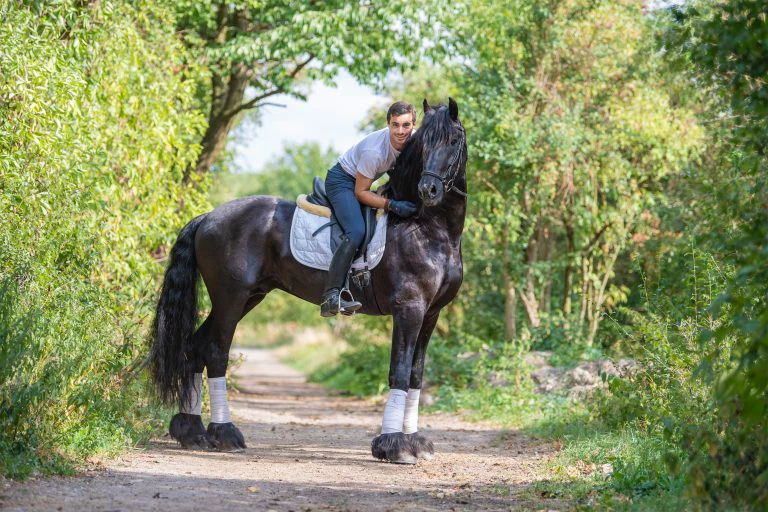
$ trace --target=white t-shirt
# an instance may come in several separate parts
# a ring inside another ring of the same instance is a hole
[[[384,128],[368,135],[338,158],[343,170],[355,178],[358,173],[368,178],[375,180],[393,167],[396,159],[400,152],[394,149],[390,143],[389,128]]]

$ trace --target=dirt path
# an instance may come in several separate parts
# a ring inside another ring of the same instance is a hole
[[[537,469],[542,459],[551,455],[552,448],[515,433],[464,421],[453,415],[421,415],[421,431],[434,441],[436,454],[432,461],[421,461],[414,467],[377,462],[370,455],[370,441],[378,432],[383,406],[360,400],[331,396],[319,386],[307,383],[302,375],[279,363],[269,351],[241,349],[247,358],[237,371],[240,392],[231,401],[232,413],[249,446],[245,453],[187,452],[166,437],[76,477],[45,478],[23,483],[6,483],[0,490],[0,509],[81,511],[176,510],[226,511],[241,510],[310,511],[319,510],[356,510],[367,511],[561,509],[564,504],[549,500],[522,499],[520,492],[541,477]]]

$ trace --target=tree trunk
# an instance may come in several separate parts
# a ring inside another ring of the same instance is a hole
[[[505,222],[502,227],[501,237],[502,249],[502,270],[503,284],[505,292],[505,317],[504,326],[505,340],[509,342],[515,340],[517,336],[516,329],[516,321],[517,299],[516,292],[510,269],[510,253],[508,241],[509,227],[509,223]]]
[[[547,315],[551,312],[552,271],[552,255],[553,238],[550,231],[549,226],[544,226],[540,231],[540,244],[541,248],[540,253],[539,260],[547,262],[547,267],[546,274],[543,280],[540,305],[542,312]]]
[[[612,276],[614,267],[619,253],[619,249],[617,246],[614,250],[610,258],[606,263],[603,278],[593,304],[594,313],[590,322],[587,343],[590,347],[594,340],[595,335],[600,323],[602,306],[605,301],[605,292],[609,281]]]
[[[582,330],[586,316],[587,303],[589,274],[588,265],[588,257],[582,255],[582,273],[581,292],[581,296],[579,318],[579,330]]]
[[[521,291],[520,296],[526,312],[529,325],[535,328],[540,326],[539,307],[539,303],[536,297],[535,288],[535,277],[534,266],[538,259],[538,248],[539,228],[537,226],[529,240],[525,255],[527,268],[525,289]]]
[[[523,303],[527,316],[528,322],[530,326],[535,328],[539,327],[541,322],[538,313],[538,304],[536,301],[535,296],[531,297],[526,291],[520,291],[520,297]]]
[[[232,128],[236,116],[240,111],[248,81],[249,70],[240,64],[230,75],[226,81],[219,75],[214,73],[212,77],[212,99],[207,128],[201,144],[202,148],[193,172],[198,176],[203,176],[209,171],[222,152],[226,145],[229,132]],[[193,170],[188,169],[184,177],[186,183],[190,180]]]
[[[506,290],[505,301],[505,339],[508,341],[512,341],[517,338],[516,325],[516,320],[517,300],[516,289],[513,283],[505,283]]]
[[[569,318],[572,311],[572,299],[571,294],[573,274],[573,267],[572,263],[573,253],[575,248],[574,243],[574,233],[570,218],[564,222],[565,226],[567,246],[566,259],[566,265],[564,270],[563,283],[563,297],[562,310],[567,323],[569,322]]]

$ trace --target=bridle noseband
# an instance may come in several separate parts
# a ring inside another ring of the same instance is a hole
[[[460,190],[455,187],[454,183],[459,173],[459,165],[461,160],[461,156],[464,150],[465,136],[464,130],[461,130],[461,137],[458,143],[459,147],[458,151],[455,152],[448,165],[449,177],[443,177],[434,172],[424,170],[421,176],[430,176],[435,178],[440,181],[443,187],[444,193],[447,193],[453,191],[464,197],[468,197],[468,193]],[[452,174],[451,169],[455,165],[456,167]]]

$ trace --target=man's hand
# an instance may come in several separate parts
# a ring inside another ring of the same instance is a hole
[[[388,210],[394,213],[400,217],[406,218],[411,216],[415,214],[417,210],[417,206],[415,204],[408,201],[404,201],[390,200],[388,204]]]

